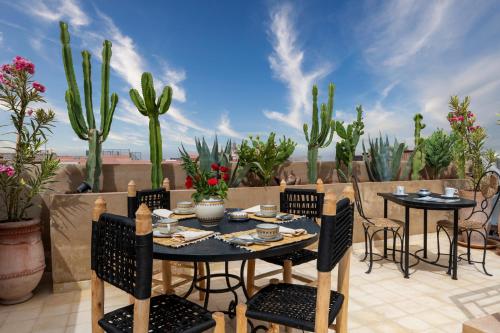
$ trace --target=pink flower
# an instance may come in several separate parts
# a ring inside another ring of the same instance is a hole
[[[29,73],[30,74],[34,74],[35,67],[33,63],[32,63],[28,60],[22,57],[18,56],[17,56],[13,59],[14,67],[17,71],[25,71]]]
[[[15,173],[14,167],[5,165],[0,165],[0,173],[6,173],[8,177],[12,177]]]
[[[1,66],[1,71],[5,73],[10,73],[11,69],[11,66],[9,64],[5,64]]]
[[[43,85],[37,82],[33,82],[33,84],[32,85],[35,90],[39,92],[44,93],[46,89]]]
[[[33,113],[33,110],[31,109],[30,108],[27,112],[27,113],[30,117]]]
[[[471,118],[475,116],[474,113],[470,112],[468,112],[468,118]]]
[[[463,121],[464,119],[464,117],[463,116],[459,116],[457,119],[459,120],[457,121]]]

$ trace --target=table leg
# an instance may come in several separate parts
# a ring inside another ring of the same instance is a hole
[[[209,262],[205,262],[206,272],[206,290],[204,302],[204,306],[202,306],[206,309],[208,308],[208,304],[209,300],[210,292],[211,276]]]
[[[423,257],[427,259],[427,233],[428,213],[427,209],[424,209],[424,229],[423,233],[424,241],[424,251]]]
[[[409,209],[410,209],[407,205],[405,208],[405,222],[404,239],[404,243],[405,247],[404,252],[405,250],[404,257],[404,278],[409,278],[409,230],[410,218]]]
[[[384,258],[387,258],[387,228],[385,228],[384,231],[383,235],[384,239]],[[388,203],[386,199],[384,199],[384,218],[387,218],[388,212],[386,211],[388,211],[387,207]],[[395,250],[394,248],[393,251]]]
[[[458,222],[459,218],[457,209],[455,209],[454,212],[454,226],[453,230],[452,251],[452,258],[453,256],[452,263],[452,279],[457,280],[457,272],[458,258],[457,254],[458,248]]]

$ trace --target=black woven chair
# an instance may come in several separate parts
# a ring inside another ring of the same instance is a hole
[[[279,325],[313,332],[325,333],[337,317],[336,331],[342,333],[347,332],[347,316],[348,296],[348,284],[350,249],[352,242],[353,218],[353,206],[346,197],[336,204],[336,214],[334,194],[326,197],[325,212],[322,218],[318,251],[319,255],[317,260],[318,280],[318,287],[285,283],[273,283],[265,287],[248,300],[246,305],[240,303],[237,308],[237,333],[247,333],[247,318],[271,322],[271,332],[279,332]],[[338,292],[331,290],[331,271],[341,261],[339,269],[339,285]],[[252,331],[265,327],[257,326]]]
[[[316,189],[311,189],[295,188],[291,189],[285,188],[286,184],[281,183],[280,200],[280,212],[304,216],[311,218],[320,218],[322,213],[324,198],[323,182],[319,178]],[[259,289],[254,285],[254,281],[277,274],[282,272],[284,282],[291,283],[293,278],[306,283],[312,282],[312,280],[306,277],[292,273],[292,267],[306,263],[317,259],[317,252],[307,249],[301,249],[288,254],[261,259],[269,263],[281,266],[282,268],[261,274],[253,277],[249,275],[247,284],[253,284],[250,288],[250,295],[254,288]],[[253,274],[253,269],[248,271]],[[248,265],[254,265],[253,261]]]
[[[393,248],[385,248],[386,244],[384,242],[384,253],[388,250],[392,250],[392,258],[394,262],[397,262],[395,257],[396,251],[396,241],[399,237],[401,249],[403,246],[403,237],[404,233],[400,234],[399,231],[404,229],[404,222],[396,219],[388,218],[371,218],[366,216],[363,210],[361,195],[359,188],[359,182],[357,176],[353,176],[352,181],[354,189],[356,208],[362,220],[365,240],[365,254],[361,261],[365,261],[369,255],[369,266],[366,272],[368,275],[371,271],[373,266],[373,262],[385,259],[385,256],[373,252],[373,239],[380,231],[391,232],[393,237]],[[401,253],[401,258],[399,263],[402,264],[402,250]],[[373,259],[374,255],[378,257],[377,259]]]
[[[488,233],[487,226],[498,203],[500,196],[500,175],[494,171],[487,171],[481,177],[475,185],[474,201],[478,202],[480,200],[480,204],[473,208],[470,214],[467,218],[459,220],[458,227],[460,232],[465,232],[467,244],[467,252],[458,256],[463,260],[467,260],[468,264],[477,263],[481,263],[485,274],[491,276],[487,271],[485,266],[486,260],[486,251],[488,243],[487,238]],[[452,245],[451,236],[453,233],[454,223],[449,220],[439,220],[436,225],[438,250],[436,262],[439,261],[441,255],[449,255],[448,273],[451,273],[451,261]],[[475,233],[480,234],[484,242],[482,261],[471,260],[471,236]],[[444,231],[449,241],[450,247],[449,253],[441,253],[440,248],[440,231]],[[478,196],[482,194],[482,199]]]
[[[202,332],[216,326],[216,332],[224,332],[224,318],[221,312],[213,315],[202,307],[176,295],[162,295],[151,298],[152,263],[153,241],[152,232],[151,213],[145,204],[141,204],[137,212],[135,221],[127,217],[104,213],[105,209],[105,202],[101,199],[97,200],[93,215],[91,257],[92,281],[92,332],[98,332],[102,329],[106,332],[133,332],[137,333],[154,332]],[[104,314],[104,281],[126,292],[134,297],[134,304],[126,306]]]

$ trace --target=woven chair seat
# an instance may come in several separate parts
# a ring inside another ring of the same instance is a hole
[[[262,289],[247,302],[247,308],[246,317],[269,322],[304,330],[309,331],[314,331],[315,322],[316,302],[317,289],[309,286],[280,283],[281,284],[271,284]],[[331,291],[328,324],[332,324],[340,309],[344,299],[343,295],[337,292]]]
[[[403,228],[405,223],[399,220],[390,218],[368,218],[368,219],[371,223],[364,221],[363,222],[366,226],[379,229],[380,228]]]
[[[149,328],[148,332],[176,332],[185,332],[187,333],[202,332],[215,326],[215,322],[212,318],[211,313],[200,306],[176,295],[161,295],[156,297],[151,298],[150,309]],[[99,321],[99,325],[107,332],[113,333],[124,332],[133,332],[133,323],[134,311],[133,304],[105,314],[103,318]]]
[[[261,259],[269,263],[276,264],[274,265],[284,266],[284,261],[289,259],[292,263],[292,266],[300,265],[317,259],[317,252],[305,249],[301,249],[291,253],[279,256],[277,256]]]
[[[459,229],[482,229],[484,226],[484,221],[480,221],[472,219],[467,219],[469,220],[459,220],[458,227],[459,225]],[[454,228],[454,224],[452,221],[448,220],[438,220],[437,225],[443,228],[449,229],[453,229]]]

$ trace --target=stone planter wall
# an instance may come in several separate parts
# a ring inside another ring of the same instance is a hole
[[[93,204],[100,194],[107,203],[107,211],[117,214],[126,215],[126,192],[115,192],[113,193],[89,194],[56,194],[52,196],[50,208],[50,229],[52,274],[55,291],[62,290],[68,287],[73,288],[78,285],[85,285],[90,276],[90,254],[91,220]],[[424,187],[436,192],[442,192],[444,186],[462,187],[462,180],[434,180],[432,181],[410,181],[375,183],[368,182],[360,184],[363,198],[365,213],[370,216],[383,216],[383,200],[377,196],[377,192],[392,192],[397,185],[404,185],[408,191],[415,191],[420,188]],[[226,203],[226,208],[244,208],[263,203],[270,203],[279,204],[279,186],[268,187],[233,188],[229,190],[228,199]],[[410,234],[416,234],[423,233],[422,211],[411,210],[411,223]],[[178,201],[190,199],[192,190],[171,190],[171,204],[175,205]],[[448,217],[448,212],[429,212],[429,231],[435,230],[434,222],[438,219]],[[402,207],[389,203],[389,217],[404,219],[404,211]],[[356,212],[354,236],[354,242],[364,242],[362,228]],[[326,191],[332,191],[339,197],[346,184],[336,184],[325,184]],[[311,185],[298,186],[307,187]]]

